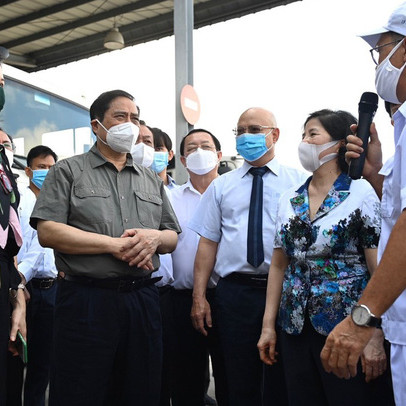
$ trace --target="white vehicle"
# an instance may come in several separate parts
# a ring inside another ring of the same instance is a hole
[[[39,145],[45,145],[51,148],[57,154],[60,159],[87,151],[93,143],[94,139],[91,132],[88,108],[75,101],[61,96],[57,92],[49,90],[49,88],[41,87],[34,83],[31,75],[3,63],[3,71],[6,83],[5,88],[6,101],[4,108],[0,113],[0,127],[12,136],[16,147],[16,154],[25,156],[32,147]]]

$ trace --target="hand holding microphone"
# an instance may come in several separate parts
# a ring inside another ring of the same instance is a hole
[[[370,129],[372,122],[374,116],[378,106],[378,98],[377,94],[370,92],[366,92],[362,94],[359,104],[359,116],[357,132],[357,136],[362,140],[362,144],[363,152],[361,153],[359,158],[353,159],[351,160],[349,170],[349,176],[353,179],[359,179],[361,176],[363,171],[368,145],[368,141],[370,134]]]

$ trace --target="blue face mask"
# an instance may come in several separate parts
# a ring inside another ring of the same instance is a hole
[[[155,172],[159,174],[160,173],[167,167],[168,163],[168,152],[155,152],[154,154],[154,158],[153,162],[150,167],[150,169],[154,170]]]
[[[33,174],[33,179],[32,177],[31,181],[37,188],[41,189],[46,176],[48,172],[48,169],[40,169],[38,170],[32,170]]]
[[[259,159],[267,153],[269,149],[266,145],[266,138],[272,131],[267,134],[260,133],[258,134],[253,134],[245,133],[241,135],[236,137],[236,147],[238,152],[246,161],[251,162],[255,161]]]

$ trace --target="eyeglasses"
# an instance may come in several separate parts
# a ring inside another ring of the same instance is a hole
[[[246,127],[238,127],[233,129],[233,132],[235,136],[239,136],[246,133],[255,134],[261,134],[263,129],[271,129],[271,131],[277,128],[274,128],[276,127],[257,125],[250,125]]]
[[[10,150],[14,153],[16,150],[16,148],[14,144],[9,142],[3,142],[5,143],[0,144],[4,146],[4,148]]]
[[[402,41],[403,39],[403,38],[378,46],[377,46],[369,50],[373,61],[376,64],[374,65],[379,65],[379,57],[380,49],[389,45],[396,44]]]

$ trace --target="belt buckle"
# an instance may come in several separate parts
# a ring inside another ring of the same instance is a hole
[[[40,281],[40,289],[42,289],[46,290],[51,288],[54,282],[54,280],[50,279],[52,280],[44,280]]]
[[[267,284],[267,279],[266,277],[262,278],[261,277],[257,277],[253,276],[255,277],[251,277],[251,281],[253,282],[256,287],[265,288],[266,288]]]
[[[136,280],[119,280],[119,283],[117,289],[118,292],[128,292],[133,291],[136,285]]]

